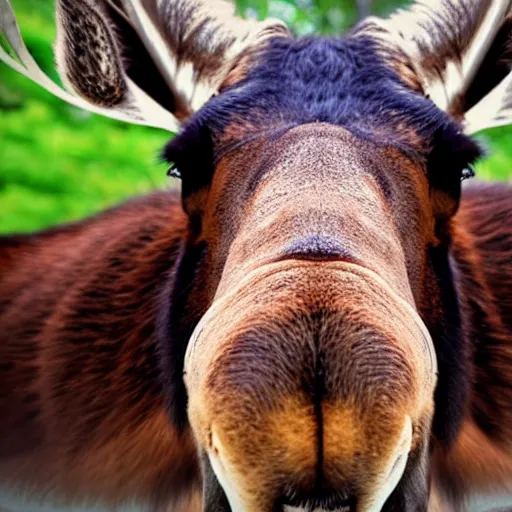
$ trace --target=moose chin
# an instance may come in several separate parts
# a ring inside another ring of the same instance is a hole
[[[65,91],[43,74],[24,45],[9,0],[0,0],[0,30],[17,60],[0,48],[0,59],[71,104],[117,119],[178,132],[161,152],[182,189],[151,193],[79,222],[36,233],[0,236],[0,508],[12,512],[47,510],[134,510],[148,512],[462,512],[482,496],[512,494],[512,187],[504,185],[462,185],[483,153],[474,133],[512,122],[509,66],[512,10],[509,0],[421,0],[385,19],[364,19],[343,37],[296,37],[279,20],[249,21],[236,17],[230,4],[222,0],[57,0],[57,60]]]

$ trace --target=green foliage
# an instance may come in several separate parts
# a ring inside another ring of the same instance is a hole
[[[130,196],[171,184],[165,178],[165,167],[158,161],[157,154],[168,138],[168,134],[154,129],[128,125],[85,113],[64,103],[0,63],[0,232],[29,231],[67,220],[80,218]],[[282,18],[299,34],[321,33],[340,34],[355,23],[357,16],[355,0],[237,0],[238,8],[243,15],[261,17],[272,16]],[[53,17],[53,0],[12,0],[27,44],[41,66],[53,79],[58,80],[53,61],[52,43],[55,37]],[[478,173],[483,179],[510,179],[512,166],[512,150],[507,143],[512,132],[512,128],[494,130],[483,138],[493,155],[479,166]],[[398,4],[404,4],[398,0],[376,0],[373,4],[373,12],[385,14]]]
[[[301,35],[316,34],[341,34],[354,25],[358,17],[356,0],[237,0],[237,4],[241,13],[247,16],[255,16],[261,19],[270,16],[284,20],[287,24],[293,28],[294,32]],[[408,0],[373,0],[371,9],[372,13],[382,16],[388,14],[398,5],[408,4]]]

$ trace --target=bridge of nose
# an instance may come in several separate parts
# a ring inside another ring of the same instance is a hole
[[[309,257],[313,259],[338,259],[365,263],[398,288],[402,294],[410,296],[404,255],[391,212],[390,207],[376,181],[375,173],[384,174],[385,160],[380,154],[382,150],[358,139],[342,128],[320,124],[301,126],[291,131],[268,148],[262,171],[254,171],[259,178],[250,195],[240,208],[240,201],[231,201],[227,207],[223,193],[218,194],[220,203],[216,211],[229,212],[228,225],[235,218],[237,222],[236,236],[230,241],[229,250],[223,273],[230,285],[250,270],[263,262],[288,257]],[[240,176],[239,168],[244,162],[235,162],[232,166]],[[229,185],[232,181],[227,174],[224,178]],[[253,156],[249,154],[245,156],[245,163]]]

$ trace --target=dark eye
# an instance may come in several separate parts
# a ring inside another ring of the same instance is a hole
[[[167,175],[172,177],[181,179],[185,186],[182,189],[182,194],[188,193],[192,190],[196,190],[207,185],[213,174],[213,161],[214,163],[212,137],[208,127],[203,123],[201,118],[197,118],[189,121],[182,131],[170,140],[162,151],[161,156],[162,160],[169,164]]]
[[[182,175],[180,170],[179,169],[176,164],[173,163],[169,168],[167,171],[167,176],[175,178],[181,179]]]
[[[475,170],[473,166],[472,165],[468,165],[462,170],[460,179],[463,181],[467,179],[471,178],[475,176]]]

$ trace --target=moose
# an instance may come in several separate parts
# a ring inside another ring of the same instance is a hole
[[[181,179],[181,190],[156,191],[81,221],[34,233],[0,237],[0,508],[9,512],[79,510],[172,512],[411,511],[468,511],[480,498],[512,495],[512,188],[504,184],[461,184],[484,153],[474,135],[483,129],[512,122],[512,2],[508,0],[421,0],[385,19],[368,17],[340,37],[296,37],[280,20],[244,20],[223,0],[57,0],[56,62],[66,90],[53,83],[37,66],[23,42],[10,1],[0,0],[0,30],[9,46],[0,50],[0,59],[64,100],[104,116],[178,132],[162,151],[171,175]]]

